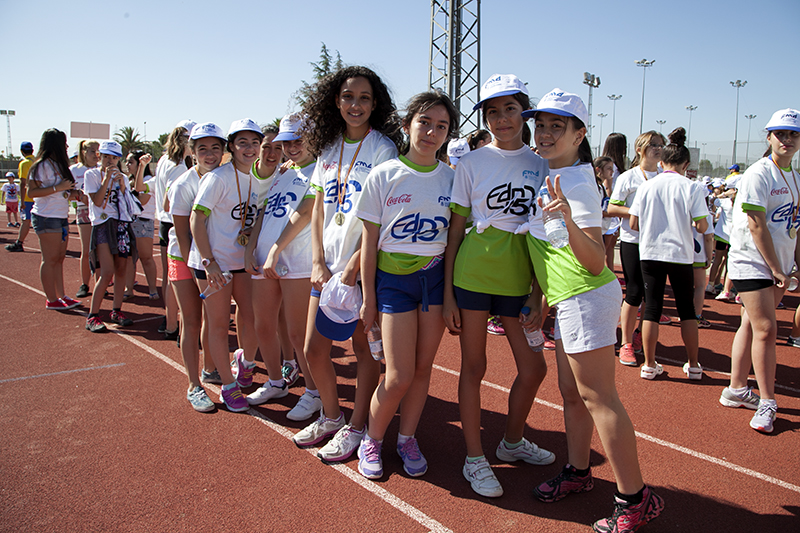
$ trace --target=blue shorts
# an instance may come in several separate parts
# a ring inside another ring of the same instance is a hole
[[[440,260],[427,269],[421,269],[409,274],[403,275],[391,274],[378,269],[376,273],[377,310],[382,313],[401,313],[416,310],[421,304],[423,312],[428,312],[430,305],[442,305],[444,289],[444,262]]]
[[[517,296],[510,296],[494,295],[470,291],[459,287],[453,287],[459,309],[482,311],[487,311],[492,315],[512,317],[519,317],[520,312],[529,295]]]
[[[49,233],[61,233],[62,237],[62,241],[66,241],[68,233],[68,218],[61,218],[43,217],[32,213],[32,226],[36,234]]]
[[[23,208],[21,214],[22,220],[31,220],[32,213],[31,211],[34,205],[34,202],[23,202],[22,206]]]

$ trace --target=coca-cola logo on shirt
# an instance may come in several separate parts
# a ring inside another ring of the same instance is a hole
[[[789,187],[782,187],[779,189],[775,189],[771,190],[770,195],[773,196],[787,194],[791,193],[790,192],[788,188]]]
[[[386,204],[388,206],[396,205],[403,203],[410,203],[412,195],[408,194],[403,194],[397,197],[391,197],[387,199]]]

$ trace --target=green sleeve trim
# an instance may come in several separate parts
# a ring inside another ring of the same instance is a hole
[[[697,222],[706,218],[706,216],[704,215],[702,216],[696,217],[692,219],[693,221]]]
[[[360,218],[363,222],[369,223],[375,226],[380,228],[381,226],[382,225],[371,221]]]
[[[198,204],[193,205],[193,210],[203,212],[206,216],[210,216],[211,212],[211,210],[205,207]]]
[[[468,217],[471,213],[471,209],[451,202],[450,205],[450,210],[455,213],[464,217]]]
[[[766,212],[766,208],[761,206],[756,205],[747,203],[742,203],[742,210],[745,211],[757,211]]]
[[[320,192],[324,192],[323,188],[322,187],[315,184],[310,184],[310,188],[312,188],[316,191]]]
[[[306,199],[312,198],[310,199],[315,199],[316,195],[312,193],[313,194],[307,194],[303,197],[304,201]]]
[[[612,204],[621,206],[625,206],[625,201],[623,200],[609,200],[609,203]]]

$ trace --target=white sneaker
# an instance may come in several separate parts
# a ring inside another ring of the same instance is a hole
[[[701,380],[703,376],[702,367],[699,362],[697,367],[691,367],[688,361],[683,366],[683,372],[687,375],[688,379],[693,380]]]
[[[462,472],[464,476],[470,483],[473,490],[480,495],[487,497],[499,497],[503,495],[503,489],[485,457],[474,463],[466,461],[463,467]]]
[[[320,415],[315,421],[292,437],[292,441],[298,446],[304,447],[307,446],[313,446],[327,437],[336,433],[344,426],[345,422],[343,413],[336,419],[327,419],[320,408]]]
[[[322,408],[322,403],[320,398],[309,393],[310,392],[305,392],[300,398],[297,403],[286,415],[289,420],[298,421],[306,420],[312,416]]]
[[[650,367],[643,365],[640,370],[640,377],[649,380],[653,380],[657,376],[663,373],[663,369],[662,365],[656,363],[656,367]]]
[[[771,433],[773,430],[773,423],[776,417],[777,405],[774,403],[763,400],[761,400],[757,411],[752,418],[750,422],[750,426],[757,431],[764,433]]]
[[[273,386],[268,381],[254,392],[246,396],[246,399],[249,405],[260,405],[272,399],[282,398],[288,395],[288,386],[284,380],[282,386]]]
[[[496,455],[499,460],[506,462],[514,462],[520,460],[530,464],[539,465],[547,465],[552,464],[555,460],[555,455],[551,452],[540,448],[535,444],[523,438],[522,444],[516,448],[512,449],[506,446],[505,440],[502,439],[496,450]]]
[[[328,443],[319,450],[317,454],[319,458],[326,462],[338,462],[347,459],[359,446],[361,441],[366,433],[366,426],[359,431],[355,430],[349,423],[340,429]]]

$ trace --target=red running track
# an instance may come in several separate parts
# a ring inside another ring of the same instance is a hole
[[[133,327],[95,336],[84,330],[86,308],[64,313],[45,311],[38,276],[38,242],[31,232],[24,253],[0,252],[1,333],[4,347],[0,360],[0,473],[1,531],[131,531],[142,532],[230,530],[253,531],[588,531],[592,522],[612,512],[613,476],[597,438],[593,444],[595,490],[550,505],[532,498],[531,488],[556,474],[567,459],[553,353],[547,355],[549,372],[528,420],[527,438],[556,453],[556,463],[547,467],[499,463],[492,452],[502,437],[508,390],[514,375],[512,358],[504,338],[488,338],[489,366],[483,392],[484,449],[506,491],[502,498],[491,500],[475,495],[460,474],[465,452],[459,424],[457,398],[458,338],[445,334],[433,374],[430,396],[417,436],[431,467],[423,478],[407,478],[394,451],[397,421],[390,427],[384,447],[385,478],[373,483],[358,475],[354,458],[337,467],[323,464],[314,454],[297,448],[287,439],[306,424],[284,418],[303,390],[301,380],[286,398],[237,415],[221,408],[210,414],[195,413],[185,399],[186,382],[177,346],[156,333],[161,313],[147,298],[143,276],[135,298],[123,308],[137,322]],[[728,355],[738,318],[738,306],[707,299],[704,313],[714,328],[700,331],[701,361],[708,370],[701,382],[688,382],[683,374],[679,327],[662,326],[657,357],[667,372],[653,383],[638,378],[638,369],[617,366],[618,389],[638,432],[638,447],[645,480],[666,499],[666,511],[644,531],[800,531],[800,464],[798,460],[800,417],[800,350],[779,345],[777,383],[779,414],[773,435],[760,435],[747,426],[752,411],[723,408],[717,401],[730,365]],[[340,344],[332,350],[346,414],[352,409],[356,363],[348,344]],[[72,225],[65,277],[70,294],[78,287],[78,237]],[[798,298],[786,297],[787,310],[778,311],[780,337],[786,339]],[[0,245],[12,242],[17,231],[0,230]],[[674,313],[674,303],[668,298],[665,312]],[[267,379],[260,364],[256,382]]]

